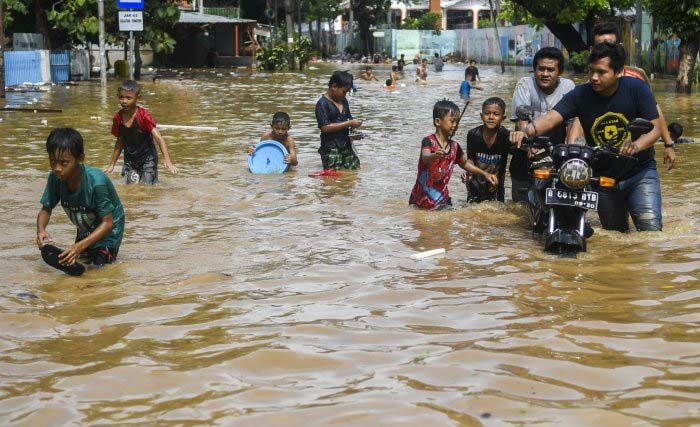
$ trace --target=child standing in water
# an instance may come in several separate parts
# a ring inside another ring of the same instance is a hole
[[[470,130],[467,136],[467,161],[470,166],[471,178],[467,180],[468,202],[473,203],[492,200],[504,201],[504,180],[508,155],[511,148],[509,137],[510,132],[501,126],[505,116],[505,103],[501,98],[492,97],[485,100],[482,105],[481,117],[483,124]]]
[[[353,119],[346,96],[353,85],[353,76],[345,71],[335,71],[330,78],[327,91],[317,100],[315,112],[318,126],[321,131],[321,145],[318,151],[321,156],[323,169],[359,169],[360,161],[355,151],[349,135],[350,129],[359,128],[362,124],[362,120]]]
[[[271,123],[271,129],[263,134],[260,139],[261,141],[266,140],[274,140],[284,145],[288,152],[283,161],[291,166],[297,166],[298,162],[295,142],[292,136],[288,132],[291,127],[289,115],[285,112],[278,112],[273,115]],[[254,146],[249,148],[248,154],[253,154],[255,150]]]
[[[444,99],[435,104],[433,110],[434,133],[423,138],[421,145],[421,152],[419,160],[417,177],[409,199],[409,204],[425,209],[438,209],[453,205],[449,194],[448,185],[455,163],[469,172],[476,173],[478,172],[473,165],[469,165],[463,151],[458,143],[451,138],[456,130],[460,117],[460,112],[458,106],[449,100]]]
[[[472,89],[482,90],[482,88],[472,85],[473,76],[468,68],[465,72],[465,78],[461,84],[459,91],[460,97],[461,98],[466,101],[470,98],[470,93]]]
[[[118,96],[121,109],[114,115],[111,133],[117,138],[110,163],[103,171],[108,174],[112,172],[123,150],[124,152],[124,166],[121,175],[126,177],[126,183],[143,182],[147,184],[154,184],[158,182],[157,169],[158,157],[154,139],[162,151],[165,166],[171,173],[175,174],[179,171],[172,163],[168,151],[167,144],[156,127],[156,122],[147,110],[137,104],[140,93],[140,86],[134,80],[125,80],[119,85]]]
[[[55,128],[49,135],[46,146],[51,168],[41,202],[42,207],[37,218],[37,245],[41,248],[53,240],[47,229],[54,208],[59,202],[71,221],[77,228],[77,235],[74,243],[58,255],[58,269],[74,265],[81,254],[86,254],[89,262],[97,266],[113,262],[117,256],[122,239],[125,223],[124,210],[112,182],[101,170],[84,165],[84,146],[82,136],[73,128]]]
[[[428,77],[427,68],[427,59],[422,59],[421,63],[420,64],[416,69],[416,82],[420,83],[421,84],[426,84],[427,82],[427,75]]]

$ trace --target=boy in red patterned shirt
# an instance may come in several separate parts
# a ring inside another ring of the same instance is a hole
[[[143,182],[147,184],[154,184],[158,182],[157,171],[158,157],[154,142],[155,141],[161,149],[165,166],[173,174],[178,173],[178,169],[172,164],[166,143],[157,129],[155,121],[148,111],[136,104],[141,90],[139,86],[134,80],[125,80],[119,85],[118,96],[121,109],[114,115],[111,133],[117,138],[110,163],[103,171],[107,174],[111,173],[122,151],[124,151],[124,166],[121,175],[126,177],[126,183]]]

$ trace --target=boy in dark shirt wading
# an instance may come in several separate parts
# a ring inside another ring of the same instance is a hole
[[[328,89],[317,102],[315,112],[318,126],[321,131],[321,145],[318,151],[321,156],[323,169],[359,169],[360,161],[355,151],[349,135],[349,129],[359,128],[362,124],[362,120],[353,119],[346,96],[353,84],[353,76],[346,71],[335,71],[329,80]]]
[[[118,96],[121,109],[114,115],[111,133],[117,138],[110,163],[103,171],[107,174],[111,173],[122,151],[124,151],[124,167],[121,175],[126,177],[126,183],[143,182],[147,184],[154,184],[158,182],[157,170],[158,158],[154,140],[161,149],[165,166],[173,174],[178,173],[178,169],[172,164],[166,143],[157,129],[155,120],[145,108],[137,105],[140,89],[139,85],[134,80],[125,80],[119,85]]]

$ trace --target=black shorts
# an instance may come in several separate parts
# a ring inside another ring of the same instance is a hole
[[[157,156],[150,155],[139,164],[134,161],[125,159],[124,166],[122,172],[122,176],[125,176],[127,184],[142,182],[146,184],[154,184],[158,183],[158,161]]]
[[[112,264],[116,259],[120,248],[100,247],[98,248],[89,248],[84,252],[87,258],[87,262],[95,266],[102,266],[106,264]]]

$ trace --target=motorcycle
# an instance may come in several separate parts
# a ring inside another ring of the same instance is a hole
[[[597,174],[596,164],[605,158],[620,157],[619,150],[611,145],[595,147],[588,147],[583,138],[574,144],[556,143],[545,137],[532,137],[524,141],[521,148],[545,150],[535,156],[535,160],[544,160],[541,164],[533,164],[530,172],[533,182],[528,192],[528,204],[532,219],[533,233],[541,233],[544,239],[544,250],[565,257],[576,257],[577,253],[587,251],[587,239],[592,236],[593,230],[585,220],[586,212],[590,210],[597,210],[599,194],[591,189],[591,183],[603,188],[612,188],[615,184],[615,179]],[[653,129],[653,123],[643,119],[635,119],[627,125],[625,132],[630,132],[633,140]],[[533,110],[528,106],[519,106],[515,113],[518,119],[533,123]]]

